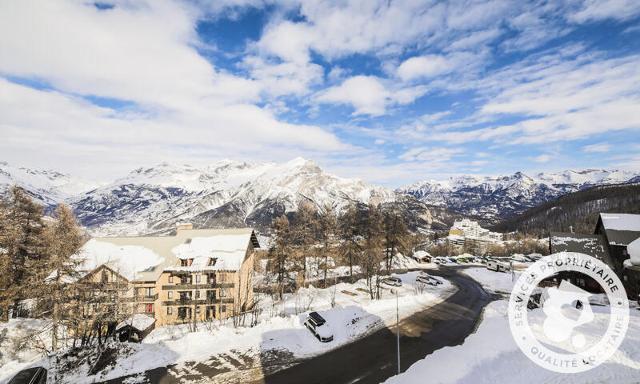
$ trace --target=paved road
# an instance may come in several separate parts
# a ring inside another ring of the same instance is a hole
[[[443,302],[409,317],[400,322],[401,336],[401,371],[405,370],[415,362],[443,347],[461,344],[468,335],[474,331],[479,321],[482,310],[493,298],[474,280],[457,272],[457,268],[442,268],[438,271],[429,271],[429,273],[448,278],[459,290]],[[378,384],[397,373],[396,340],[395,330],[385,328],[354,342],[319,356],[301,361],[292,366],[267,375],[258,381],[251,381],[249,377],[260,376],[259,372],[246,375],[237,382],[275,384],[288,383],[312,384],[316,383],[347,384],[357,383],[361,384],[372,383]],[[220,365],[212,361],[194,365],[181,372],[176,372],[176,367],[160,368],[145,372],[147,382],[158,383],[171,383],[190,382],[207,383],[230,382],[222,378],[227,374],[219,369]],[[277,368],[279,364],[287,364],[287,356],[269,356],[267,360],[260,362],[262,367],[270,366]],[[108,383],[122,383],[124,378],[119,378]]]
[[[485,292],[477,282],[451,269],[429,272],[446,277],[458,287],[458,291],[444,302],[411,316],[400,323],[401,333],[401,371],[406,370],[410,365],[441,348],[461,344],[467,336],[475,330],[483,308],[493,299]],[[395,330],[383,329],[360,340],[266,377],[263,382],[268,384],[295,383],[311,384],[316,383],[348,384],[355,383],[363,384],[367,383],[378,384],[397,373],[396,354],[396,337]]]

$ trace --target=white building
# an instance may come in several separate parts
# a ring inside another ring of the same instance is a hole
[[[450,229],[448,239],[451,244],[461,246],[467,244],[471,244],[472,246],[485,247],[491,243],[496,243],[502,241],[502,233],[493,232],[480,226],[478,222],[467,219],[463,219],[455,222]]]

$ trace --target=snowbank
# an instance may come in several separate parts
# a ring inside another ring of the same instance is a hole
[[[632,242],[627,246],[627,250],[630,256],[630,261],[631,265],[638,266],[640,266],[640,237]]]
[[[446,347],[415,363],[405,372],[386,381],[387,384],[423,384],[428,377],[428,383],[468,383],[473,384],[518,383],[522,384],[551,383],[636,383],[640,381],[640,318],[640,311],[632,310],[629,329],[619,350],[605,363],[589,371],[571,375],[552,372],[541,368],[529,360],[518,348],[510,334],[507,315],[507,300],[501,300],[490,304],[484,311],[482,322],[476,332],[468,337],[462,345],[453,347]],[[583,329],[589,338],[599,335],[597,331],[608,324],[608,307],[592,307],[597,317],[590,327]],[[538,309],[531,314],[535,321],[543,318],[542,310]]]
[[[480,283],[486,290],[498,293],[503,293],[510,294],[514,285],[520,273],[515,271],[513,277],[511,272],[498,272],[484,268],[470,268],[462,271],[462,272]]]

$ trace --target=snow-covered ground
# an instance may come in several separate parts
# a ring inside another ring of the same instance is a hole
[[[73,375],[65,375],[64,382],[85,383],[133,374],[157,367],[194,361],[205,361],[218,354],[258,355],[262,352],[273,350],[288,351],[295,357],[306,357],[316,355],[350,342],[372,331],[394,323],[396,314],[396,296],[389,287],[383,285],[381,300],[371,300],[364,279],[352,284],[342,283],[323,289],[312,287],[302,289],[293,295],[287,295],[284,302],[274,302],[270,296],[260,296],[260,306],[262,310],[258,324],[254,327],[234,327],[230,321],[208,325],[200,324],[197,332],[190,332],[187,326],[169,326],[156,329],[140,344],[130,344],[132,352],[118,360],[117,368],[109,368],[97,376],[87,377],[84,369]],[[455,287],[445,280],[437,287],[427,286],[420,288],[415,281],[418,271],[394,275],[402,280],[404,286],[397,288],[400,316],[404,317],[438,303],[455,292]],[[303,325],[309,310],[316,310],[326,319],[334,334],[334,342],[320,343]],[[0,368],[0,381],[11,376],[16,370],[5,366]],[[33,358],[26,363],[47,365],[46,361]]]
[[[7,322],[0,322],[0,382],[8,378],[7,375],[16,372],[29,366],[35,361],[39,360],[43,354],[43,348],[50,348],[50,344],[49,321],[45,320],[20,318],[18,319],[11,319]]]
[[[480,283],[486,291],[498,293],[503,293],[510,294],[514,284],[518,279],[520,272],[514,271],[512,276],[512,272],[498,272],[490,270],[485,267],[480,267],[476,268],[472,268],[464,269],[462,272]]]
[[[482,321],[476,332],[468,337],[462,345],[444,348],[415,363],[405,372],[384,382],[390,384],[432,383],[471,383],[475,384],[490,383],[560,383],[564,384],[579,383],[640,383],[640,311],[635,303],[631,302],[629,329],[619,349],[608,361],[589,371],[577,374],[560,374],[543,369],[531,361],[519,350],[510,333],[507,312],[508,300],[500,300],[491,303],[484,309]],[[482,284],[487,291],[510,293],[517,275],[512,279],[511,273],[494,272],[483,268],[470,268],[463,272]],[[609,311],[606,300],[600,295],[595,295],[590,299],[592,309],[595,314],[595,320],[580,330],[589,340],[598,337],[609,322]],[[534,309],[529,315],[531,324],[541,324],[544,320],[543,309]],[[540,327],[533,327],[537,338],[545,339]]]
[[[413,365],[405,372],[386,381],[385,384],[423,384],[428,377],[428,383],[471,383],[475,384],[516,383],[524,384],[531,383],[614,383],[619,384],[640,382],[640,311],[632,309],[629,329],[619,350],[605,363],[589,371],[576,374],[560,374],[543,369],[528,359],[518,348],[510,334],[507,313],[508,300],[501,300],[492,303],[485,309],[482,322],[477,331],[466,339],[463,345],[443,348]],[[590,329],[595,330],[605,326],[608,321],[608,309],[604,307],[593,307],[596,317]],[[533,317],[544,316],[541,309],[535,309]]]

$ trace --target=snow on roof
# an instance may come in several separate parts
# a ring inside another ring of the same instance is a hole
[[[253,236],[253,230],[249,228],[229,228],[227,229],[188,229],[180,230],[173,236],[106,237],[89,240],[83,247],[81,256],[87,258],[82,268],[82,272],[87,273],[103,264],[105,264],[129,280],[146,281],[155,281],[164,270],[193,270],[201,266],[206,266],[201,269],[224,270],[238,270],[243,261],[250,242],[259,247]],[[180,258],[193,258],[194,262],[190,267],[180,267]],[[208,266],[210,257],[217,258],[216,263],[212,266]]]
[[[85,258],[81,268],[85,274],[104,264],[129,280],[135,280],[138,273],[146,271],[162,263],[165,259],[146,247],[135,245],[119,245],[95,239],[90,239],[82,248],[79,257]]]
[[[154,318],[144,314],[135,314],[123,321],[117,325],[116,330],[119,330],[126,326],[130,326],[140,331],[144,331],[150,327],[156,322]]]
[[[640,231],[640,214],[623,214],[601,213],[600,216],[602,220],[603,226],[607,229],[617,230],[624,231]]]
[[[243,262],[250,239],[248,234],[244,234],[224,234],[206,237],[196,237],[189,240],[191,241],[175,246],[172,251],[178,259],[193,259],[193,263],[186,269],[193,270],[238,270]],[[216,261],[211,267],[209,263],[212,258]],[[181,267],[177,269],[185,269],[185,267]]]
[[[640,266],[640,237],[627,245],[627,251],[630,256],[630,264],[634,265],[635,266]]]

